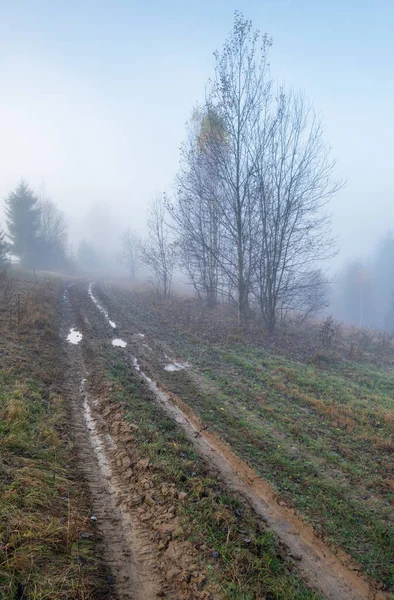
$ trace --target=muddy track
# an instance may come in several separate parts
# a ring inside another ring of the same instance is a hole
[[[99,411],[100,398],[90,392],[95,376],[94,369],[90,369],[89,360],[92,351],[82,338],[82,343],[65,343],[67,359],[64,388],[69,400],[72,423],[73,440],[77,450],[80,468],[89,486],[92,504],[92,519],[95,523],[100,537],[103,542],[103,552],[105,560],[111,570],[116,594],[120,600],[154,600],[165,593],[166,597],[175,599],[180,597],[164,583],[157,566],[157,550],[151,542],[149,532],[146,528],[141,528],[135,512],[130,504],[130,490],[122,474],[122,465],[118,463],[120,453],[113,438],[109,433]],[[87,329],[82,315],[74,313],[69,299],[70,289],[66,289],[62,301],[62,335],[65,340],[72,326],[82,330]]]
[[[190,408],[177,396],[167,390],[154,375],[157,371],[157,364],[168,359],[165,348],[154,340],[146,337],[137,328],[130,317],[114,306],[107,307],[95,292],[94,286],[85,286],[79,285],[79,301],[85,305],[85,319],[96,328],[96,336],[104,345],[119,334],[122,341],[127,343],[127,348],[122,349],[126,360],[133,364],[140,378],[149,387],[155,400],[165,413],[177,422],[194,445],[199,455],[218,472],[228,488],[241,495],[244,499],[278,536],[282,543],[288,548],[289,556],[293,558],[302,577],[325,597],[334,600],[381,599],[391,597],[377,589],[376,585],[360,574],[347,556],[340,552],[335,554],[316,536],[312,527],[308,524],[293,510],[283,505],[277,498],[271,486],[262,479],[244,462],[233,453],[229,446],[213,433],[207,430]],[[134,566],[129,576],[130,580],[138,582],[138,570]],[[155,596],[141,595],[123,597],[149,598]],[[119,515],[120,523],[125,516]],[[115,319],[116,323],[109,319]]]

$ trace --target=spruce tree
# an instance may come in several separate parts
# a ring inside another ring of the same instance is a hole
[[[38,199],[30,188],[27,183],[22,180],[15,190],[10,193],[6,200],[6,211],[7,223],[12,253],[19,257],[21,261],[21,265],[28,268],[36,268],[38,245],[38,235],[40,227],[40,211],[38,205]]]
[[[0,228],[0,268],[3,268],[9,265],[9,256],[8,258],[9,245],[6,240],[4,231]]]

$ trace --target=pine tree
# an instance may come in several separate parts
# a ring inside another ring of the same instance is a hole
[[[30,188],[27,183],[22,180],[15,190],[11,192],[6,200],[6,209],[7,223],[12,252],[20,258],[22,266],[29,268],[35,268],[36,264],[38,244],[38,236],[40,225],[40,211],[38,205],[38,199]]]
[[[10,245],[6,242],[4,230],[0,229],[0,268],[3,268],[9,265],[9,259],[8,254],[9,246]]]

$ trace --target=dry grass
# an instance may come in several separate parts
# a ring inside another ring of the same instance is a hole
[[[0,376],[0,600],[57,600],[110,598],[111,594],[106,583],[89,514],[89,498],[76,468],[70,436],[66,404],[56,385],[59,368],[55,324],[57,300],[61,286],[61,280],[18,272],[0,280],[0,349],[2,360]]]

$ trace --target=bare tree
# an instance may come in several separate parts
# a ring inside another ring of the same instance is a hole
[[[334,241],[330,233],[330,218],[325,209],[328,201],[341,185],[333,177],[335,163],[330,157],[330,149],[322,140],[322,124],[301,96],[281,90],[276,100],[276,109],[272,116],[272,124],[256,165],[256,192],[258,200],[258,218],[259,228],[256,244],[258,263],[255,275],[254,292],[259,303],[263,320],[270,331],[274,330],[278,315],[293,311],[309,314],[322,308],[325,302],[325,282],[320,269],[322,262],[334,254]]]
[[[45,199],[40,201],[38,205],[40,212],[40,222],[39,237],[49,243],[54,243],[65,246],[67,242],[67,228],[68,230],[67,222],[64,215],[61,210],[59,210],[55,203],[49,199]]]
[[[153,275],[157,291],[165,297],[169,296],[171,292],[172,280],[176,259],[176,244],[171,235],[171,230],[166,222],[167,216],[167,204],[164,197],[156,196],[153,200],[150,208],[148,222],[148,237],[141,247],[141,261],[146,265]]]
[[[63,268],[67,265],[69,260],[68,256],[67,239],[68,227],[67,222],[63,213],[51,199],[41,199],[38,205],[40,217],[39,225],[38,240],[39,265],[41,268],[54,269]]]
[[[138,269],[139,263],[140,246],[140,242],[138,238],[131,229],[127,229],[124,233],[121,240],[121,246],[120,259],[122,263],[128,270],[131,278],[135,278]]]
[[[220,208],[217,198],[220,188],[214,174],[206,162],[206,152],[211,136],[222,136],[220,121],[211,115],[204,109],[197,108],[193,112],[192,118],[189,124],[188,141],[182,148],[181,170],[177,179],[178,189],[176,203],[169,207],[176,226],[176,230],[179,237],[179,251],[182,265],[199,296],[204,298],[209,306],[215,306],[217,302],[221,271],[220,267],[221,245],[221,228]]]
[[[247,319],[249,308],[249,300],[255,256],[254,246],[256,223],[256,195],[253,193],[257,159],[260,151],[258,132],[270,101],[271,84],[268,75],[267,55],[271,43],[268,37],[252,31],[252,23],[236,12],[233,33],[225,43],[222,53],[215,53],[216,64],[214,77],[211,86],[208,103],[211,109],[208,114],[219,115],[225,135],[225,144],[222,139],[211,136],[207,143],[206,160],[219,183],[222,191],[217,195],[223,229],[223,253],[220,263],[228,281],[228,290],[231,295],[234,290],[241,324]]]
[[[233,31],[220,54],[216,53],[216,68],[205,107],[194,119],[189,135],[189,146],[182,151],[182,169],[178,179],[178,198],[172,212],[177,226],[183,263],[198,292],[202,290],[206,298],[222,293],[237,303],[240,324],[248,318],[250,301],[254,297],[267,328],[272,332],[278,320],[290,313],[307,316],[322,308],[326,301],[326,283],[322,269],[323,262],[334,253],[326,204],[340,186],[333,178],[335,163],[330,157],[330,148],[323,142],[321,122],[301,96],[281,89],[274,95],[267,62],[271,40],[253,31],[251,22],[236,13]]]

